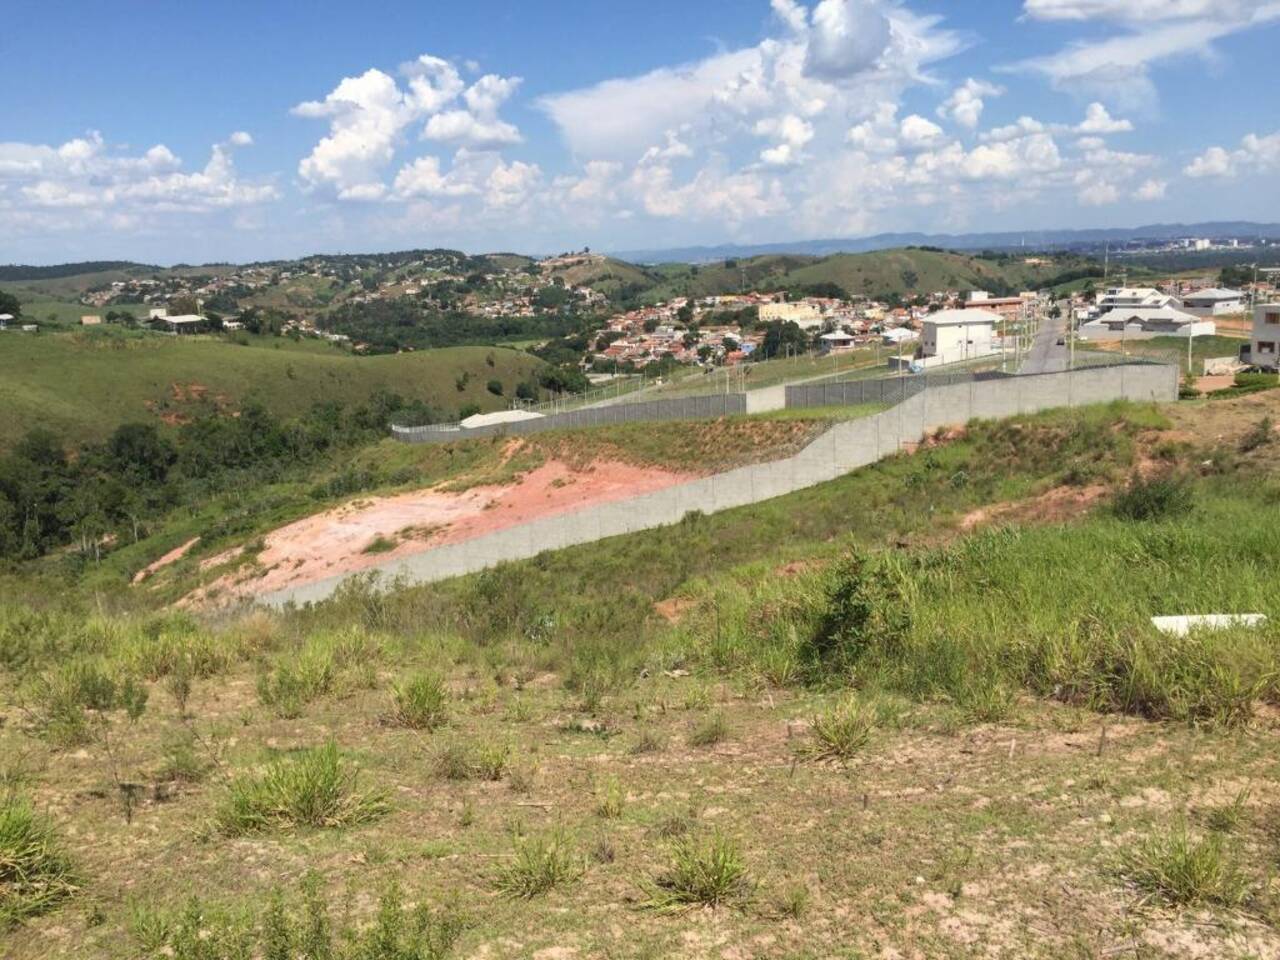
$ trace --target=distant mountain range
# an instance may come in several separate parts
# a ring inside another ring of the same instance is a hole
[[[933,246],[953,250],[1004,250],[1020,248],[1039,250],[1089,248],[1108,243],[1125,244],[1134,241],[1162,241],[1188,237],[1202,237],[1214,239],[1280,239],[1280,223],[1261,223],[1245,221],[1224,221],[1186,224],[1157,224],[1128,228],[1022,231],[952,234],[886,233],[856,238],[833,238],[750,245],[725,244],[721,245],[612,251],[612,255],[626,261],[644,263],[675,262],[705,262],[770,254],[800,254],[823,256],[839,253],[857,253],[911,246]]]

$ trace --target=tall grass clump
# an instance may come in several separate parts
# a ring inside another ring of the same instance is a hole
[[[700,905],[716,907],[744,897],[750,892],[752,885],[744,858],[735,842],[718,830],[706,837],[686,837],[674,843],[671,865],[655,879],[651,896],[653,905],[662,908]]]
[[[279,656],[258,678],[257,689],[259,700],[266,706],[272,707],[280,717],[291,719],[300,716],[306,705],[322,696],[374,685],[374,666],[380,658],[382,647],[379,639],[358,626],[340,630],[323,632],[309,637],[301,647],[291,653]]]
[[[1233,907],[1243,902],[1249,891],[1248,882],[1220,835],[1214,833],[1200,840],[1192,836],[1184,822],[1165,833],[1149,837],[1124,858],[1123,871],[1134,884],[1148,895],[1175,905],[1209,904]]]
[[[228,795],[217,814],[217,825],[225,834],[236,835],[258,831],[281,830],[299,827],[340,828],[376,820],[390,809],[383,793],[360,791],[357,786],[357,772],[341,757],[335,743],[331,741],[323,746],[302,751],[293,756],[276,760],[259,776],[243,776],[231,782]]]
[[[486,738],[471,744],[460,740],[451,740],[440,747],[434,758],[434,765],[437,775],[443,779],[456,781],[477,780],[499,781],[507,771],[510,761],[510,744],[493,739]]]
[[[27,918],[41,914],[51,909],[79,888],[69,859],[60,847],[51,824],[37,813],[27,801],[9,797],[0,802],[0,930],[13,925]]]
[[[1152,521],[1184,516],[1190,511],[1194,503],[1193,491],[1187,478],[1171,472],[1167,472],[1149,477],[1134,475],[1123,489],[1116,494],[1112,502],[1112,510],[1119,519],[1133,521]]]
[[[422,673],[412,677],[406,682],[393,688],[394,707],[393,720],[399,725],[418,730],[433,730],[447,722],[448,692],[442,677],[434,673]]]
[[[516,840],[513,859],[499,871],[495,881],[497,889],[509,897],[527,899],[546,893],[553,889],[578,879],[584,871],[583,860],[561,831],[556,831],[546,835]]]
[[[816,759],[846,760],[856,755],[868,742],[877,725],[876,711],[873,706],[855,697],[850,697],[843,700],[830,709],[815,716],[811,721],[812,742],[807,747],[805,753]]]

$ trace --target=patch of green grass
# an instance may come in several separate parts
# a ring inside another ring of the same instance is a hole
[[[419,730],[434,730],[448,721],[448,692],[442,677],[436,673],[421,673],[413,676],[406,682],[393,688],[394,707],[393,714],[394,721],[400,725]]]
[[[516,840],[512,860],[500,869],[495,879],[495,887],[505,895],[513,898],[530,899],[579,879],[584,871],[583,860],[561,830],[549,834]]]
[[[361,552],[364,554],[373,555],[385,553],[389,552],[395,549],[397,545],[395,541],[382,536],[378,535],[365,546]]]
[[[661,908],[696,906],[717,907],[744,898],[753,887],[745,862],[737,843],[718,830],[705,837],[687,837],[678,841],[673,847],[670,867],[655,878],[651,895],[652,905]]]
[[[442,779],[458,781],[473,780],[496,781],[502,779],[509,766],[511,749],[508,743],[492,739],[484,739],[474,742],[465,742],[454,738],[440,747],[434,757],[435,770]]]
[[[722,712],[716,711],[697,722],[689,733],[688,740],[689,745],[695,747],[710,747],[727,740],[730,735],[730,727],[727,719]]]
[[[232,782],[216,816],[217,828],[229,835],[303,827],[322,828],[340,828],[366,823],[377,819],[389,811],[390,805],[382,792],[359,790],[357,771],[340,754],[332,741],[323,746],[301,751],[294,755],[273,761],[261,775],[243,775]]]
[[[1124,872],[1131,881],[1149,896],[1177,905],[1209,904],[1230,907],[1241,905],[1248,893],[1250,885],[1220,835],[1215,833],[1201,839],[1195,838],[1183,822],[1164,833],[1148,837],[1124,858]]]
[[[10,796],[0,800],[0,930],[52,909],[80,888],[69,858],[63,851],[50,822],[36,812],[29,802]]]

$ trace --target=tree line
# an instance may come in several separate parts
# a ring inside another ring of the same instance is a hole
[[[151,423],[121,424],[104,442],[85,444],[71,451],[58,435],[44,427],[31,430],[0,461],[0,559],[14,561],[32,560],[71,543],[95,558],[109,545],[136,541],[146,535],[149,525],[168,511],[185,504],[195,505],[238,485],[270,483],[301,474],[324,457],[383,437],[393,416],[400,423],[429,422],[440,418],[440,411],[383,390],[362,404],[351,406],[334,400],[316,404],[300,417],[282,420],[257,404],[248,404],[234,417],[207,415],[165,433]]]

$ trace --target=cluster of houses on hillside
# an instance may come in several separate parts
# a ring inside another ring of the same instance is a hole
[[[1166,335],[1193,337],[1216,334],[1215,317],[1245,312],[1246,296],[1243,292],[1212,287],[1173,293],[1164,292],[1154,287],[1130,287],[1119,286],[1107,288],[1091,305],[1081,304],[1074,309],[1079,334],[1082,338],[1099,340]]]
[[[732,366],[751,358],[763,340],[760,324],[793,323],[807,335],[812,348],[822,353],[835,353],[879,343],[903,357],[903,361],[926,366],[987,355],[1000,349],[996,331],[1042,310],[1048,299],[1031,291],[1015,297],[994,297],[982,291],[971,292],[965,300],[959,291],[945,291],[921,298],[914,305],[898,306],[866,298],[844,299],[817,297],[786,299],[782,294],[754,293],[698,298],[679,298],[609,318],[589,361],[598,371],[640,365],[669,358],[675,362]],[[724,317],[739,316],[745,311],[755,322],[723,322]]]

